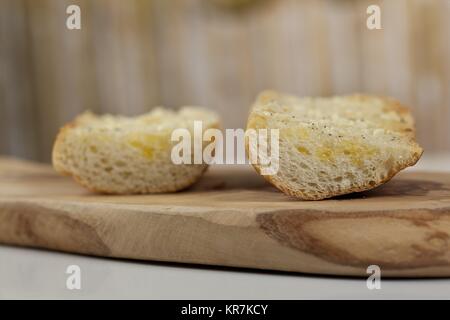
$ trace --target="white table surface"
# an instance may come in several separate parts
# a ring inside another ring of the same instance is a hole
[[[44,299],[48,298],[63,299],[240,299],[396,299],[450,299],[450,279],[382,279],[380,290],[369,290],[366,285],[366,279],[314,276],[295,273],[267,272],[227,268],[214,268],[173,264],[107,259],[32,249],[4,246],[0,246],[0,299]],[[450,154],[425,155],[413,170],[450,171]],[[81,269],[81,290],[70,290],[66,288],[66,268],[70,265],[78,265]]]

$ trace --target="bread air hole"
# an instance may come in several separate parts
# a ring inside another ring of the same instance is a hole
[[[131,176],[131,172],[125,171],[127,172],[120,172],[119,174],[122,178],[126,178],[125,179],[130,177]]]
[[[300,167],[304,169],[309,169],[309,166],[304,163],[300,163]]]
[[[127,165],[126,164],[124,161],[119,161],[121,160],[117,161],[116,160],[115,165],[119,167],[123,167]]]

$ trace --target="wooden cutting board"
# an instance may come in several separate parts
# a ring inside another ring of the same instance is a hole
[[[0,162],[0,243],[37,247],[99,256],[278,270],[325,274],[367,276],[366,269],[370,264],[380,265],[382,276],[420,277],[437,276],[450,276],[450,174],[404,172],[390,182],[372,191],[328,200],[312,202],[299,201],[283,194],[269,185],[248,166],[213,166],[196,186],[180,193],[140,196],[117,196],[92,194],[79,187],[69,178],[61,177],[54,173],[50,166],[3,158]]]

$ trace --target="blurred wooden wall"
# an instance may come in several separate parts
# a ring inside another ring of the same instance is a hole
[[[391,95],[412,107],[417,118],[419,139],[427,151],[450,151],[450,0],[400,0],[254,0],[240,6],[227,5],[231,0],[0,0],[0,153],[48,161],[54,137],[59,127],[85,109],[131,115],[141,113],[156,105],[175,107],[188,104],[209,106],[221,113],[226,127],[244,127],[249,105],[260,90],[272,88],[300,95],[324,95],[363,92]],[[376,3],[382,7],[382,30],[369,31],[366,27],[366,7]],[[82,9],[82,30],[66,30],[66,6],[77,3]]]

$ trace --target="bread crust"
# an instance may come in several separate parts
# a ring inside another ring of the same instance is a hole
[[[356,187],[350,187],[325,194],[307,193],[289,187],[285,181],[279,179],[278,175],[263,175],[263,178],[285,194],[304,200],[320,200],[351,193],[366,191],[377,187],[389,181],[399,172],[407,167],[415,165],[422,155],[424,150],[415,142],[415,133],[414,120],[410,113],[409,109],[390,97],[379,97],[360,94],[355,94],[345,97],[350,100],[355,100],[359,102],[364,103],[371,99],[380,99],[384,102],[383,111],[387,113],[392,111],[398,114],[405,123],[395,129],[413,142],[411,145],[412,148],[410,157],[402,162],[392,167],[385,178],[377,181]],[[250,112],[247,124],[247,129],[257,129],[266,128],[266,119],[262,118],[260,114],[255,112],[262,106],[272,101],[281,100],[284,95],[273,90],[263,91],[260,95],[259,95]],[[252,165],[259,174],[261,174],[261,166],[257,163],[252,163]],[[249,152],[248,140],[246,143],[247,152]]]
[[[77,120],[76,119],[66,124],[66,125],[60,128],[53,146],[52,153],[52,163],[55,170],[59,173],[66,176],[72,176],[71,172],[70,172],[64,168],[66,167],[61,163],[59,161],[59,150],[65,137],[69,131],[70,130],[76,128],[77,124]]]

